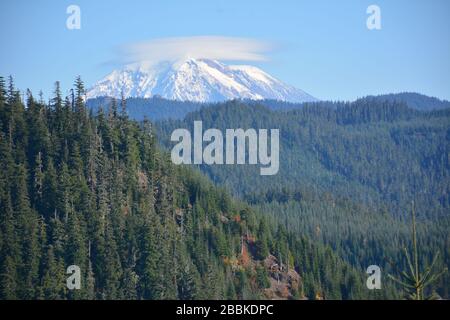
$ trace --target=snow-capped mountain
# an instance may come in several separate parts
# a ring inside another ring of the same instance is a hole
[[[165,62],[154,64],[138,64],[126,66],[123,70],[114,71],[98,82],[87,92],[87,99],[103,96],[121,97],[122,93],[127,97],[138,97],[147,98],[157,95],[167,99],[201,102],[215,102],[238,98],[255,100],[272,99],[293,102],[303,102],[316,101],[316,99],[303,91],[283,83],[256,67],[245,65],[226,65],[215,60],[199,59],[187,59],[173,63]]]

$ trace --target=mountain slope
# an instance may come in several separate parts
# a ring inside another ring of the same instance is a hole
[[[147,118],[153,121],[168,119],[182,119],[189,113],[195,111],[208,104],[197,102],[171,100],[162,98],[159,96],[155,96],[150,98],[130,98],[126,99],[126,110],[129,117],[134,120],[141,121]],[[107,97],[97,97],[86,101],[86,106],[96,114],[101,109],[106,111],[111,109],[114,101],[113,98]],[[121,103],[115,101],[116,105]]]
[[[446,110],[424,113],[420,113],[399,103],[388,104],[381,102],[368,104],[357,102],[331,108],[317,104],[286,112],[275,112],[261,106],[254,106],[238,101],[231,101],[208,108],[203,108],[187,115],[183,121],[157,123],[163,143],[170,147],[174,145],[168,139],[175,128],[191,128],[195,120],[203,120],[203,128],[217,128],[221,130],[228,128],[258,129],[267,128],[280,128],[280,172],[271,178],[258,176],[255,166],[230,167],[226,166],[207,166],[203,168],[214,181],[224,184],[240,196],[270,189],[289,188],[301,185],[337,195],[349,197],[368,204],[384,205],[397,215],[405,215],[410,205],[411,199],[415,199],[416,207],[421,214],[431,216],[439,216],[448,211],[449,168],[447,154],[449,142],[448,135],[450,113]],[[403,168],[410,168],[407,172]]]
[[[425,111],[436,110],[450,108],[450,101],[445,100],[441,100],[437,98],[427,96],[422,94],[410,92],[403,92],[401,93],[392,94],[388,94],[373,96],[369,96],[359,99],[358,101],[362,100],[369,101],[377,101],[381,102],[385,101],[390,102],[401,102],[405,103],[409,107],[416,110]]]
[[[321,297],[332,299],[349,299],[387,297],[385,292],[370,292],[364,289],[365,271],[351,267],[328,248],[289,231],[280,224],[271,222],[243,202],[234,200],[222,189],[214,187],[210,181],[190,168],[171,165],[169,156],[158,147],[150,124],[130,121],[125,115],[100,113],[96,116],[87,115],[83,97],[83,83],[78,79],[72,102],[69,97],[64,104],[58,86],[49,105],[36,101],[29,95],[25,106],[18,91],[10,83],[8,93],[0,76],[0,299],[239,299]],[[66,290],[66,268],[76,264],[81,270],[81,289]]]
[[[364,269],[371,264],[379,265],[386,275],[391,265],[386,261],[394,261],[400,271],[408,267],[399,255],[399,249],[410,243],[409,215],[412,199],[420,219],[418,237],[423,256],[423,263],[428,263],[436,249],[441,253],[440,265],[450,266],[450,256],[448,230],[450,221],[449,210],[449,178],[450,167],[448,163],[450,110],[420,112],[410,109],[404,103],[364,102],[306,105],[299,109],[286,112],[274,112],[265,107],[238,101],[230,101],[191,113],[182,121],[163,121],[156,123],[162,143],[170,148],[175,144],[168,139],[175,128],[191,128],[194,120],[203,120],[203,128],[217,128],[222,131],[228,128],[280,128],[280,169],[277,175],[268,177],[258,175],[258,166],[250,165],[237,166],[203,165],[199,167],[217,184],[227,188],[256,206],[259,211],[269,215],[276,221],[283,221],[288,230],[302,234],[332,247],[340,256],[353,265]],[[436,287],[441,297],[448,297],[450,278],[446,275]]]
[[[204,59],[189,59],[171,63],[165,62],[148,65],[144,64],[127,66],[122,70],[115,70],[97,83],[87,92],[87,99],[104,96],[121,97],[122,93],[127,97],[136,97],[147,98],[157,95],[173,100],[203,102],[215,102],[239,98],[255,100],[270,99],[295,102],[304,102],[317,101],[313,97],[301,90],[285,84],[256,67],[243,65],[229,66],[217,61]]]

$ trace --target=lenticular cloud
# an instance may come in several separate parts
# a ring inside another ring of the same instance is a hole
[[[200,59],[210,59],[226,61],[232,60],[247,61],[262,61],[267,60],[264,54],[270,50],[271,46],[269,43],[247,38],[241,38],[218,36],[196,36],[189,37],[163,38],[129,44],[120,48],[120,54],[122,58],[122,62],[127,63],[171,61],[175,61],[187,58]]]

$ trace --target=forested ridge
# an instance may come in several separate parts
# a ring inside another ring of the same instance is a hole
[[[236,195],[253,205],[258,211],[283,224],[288,231],[307,236],[315,241],[331,246],[336,254],[355,267],[363,268],[376,263],[387,273],[394,272],[391,263],[401,270],[408,268],[402,250],[411,245],[411,206],[414,201],[419,223],[417,230],[421,255],[420,263],[425,264],[432,260],[435,250],[440,252],[439,265],[450,267],[450,239],[448,231],[450,224],[450,157],[450,109],[422,111],[409,108],[404,102],[385,100],[380,97],[369,97],[352,103],[340,102],[322,102],[307,104],[296,110],[276,112],[257,102],[231,101],[188,114],[184,120],[175,121],[169,120],[157,122],[158,133],[163,144],[168,147],[173,145],[169,140],[173,128],[190,128],[195,120],[203,120],[203,128],[217,128],[221,130],[228,128],[280,128],[280,170],[277,175],[269,177],[259,176],[257,166],[246,165],[238,166],[203,165],[199,167],[218,185],[224,185]],[[445,298],[449,296],[450,279],[448,273],[437,283],[438,293]]]
[[[202,120],[205,128],[217,128],[221,130],[228,128],[280,128],[280,172],[272,177],[262,177],[257,174],[257,166],[238,166],[234,167],[215,165],[201,167],[215,182],[225,185],[236,194],[248,198],[255,194],[275,192],[285,189],[294,190],[299,187],[307,187],[319,192],[329,192],[335,195],[348,197],[375,207],[386,206],[395,216],[408,216],[407,211],[413,199],[417,203],[419,215],[430,217],[447,215],[450,207],[450,159],[447,154],[450,147],[450,109],[422,112],[408,108],[404,103],[366,99],[352,103],[335,103],[335,108],[331,108],[328,103],[309,104],[300,109],[287,112],[274,112],[261,105],[249,105],[236,100],[191,113],[183,120],[158,122],[157,126],[160,131],[160,139],[164,145],[170,146],[170,134],[174,128],[191,128],[195,120]]]
[[[171,164],[169,154],[158,147],[152,125],[149,121],[137,122],[128,119],[125,101],[114,102],[110,108],[100,109],[94,114],[87,109],[84,100],[84,85],[78,78],[69,97],[63,97],[57,82],[52,99],[47,103],[27,92],[25,102],[10,78],[7,85],[0,77],[0,299],[201,299],[296,298],[327,299],[390,298],[398,296],[399,292],[389,284],[384,291],[370,291],[365,288],[365,269],[353,266],[339,257],[329,246],[312,241],[297,230],[288,230],[284,224],[273,220],[245,202],[233,199],[225,189],[216,187],[205,177],[193,169]],[[81,290],[68,290],[66,268],[75,264],[81,268]]]
[[[157,95],[150,98],[142,98],[134,97],[126,99],[127,107],[127,113],[130,119],[141,121],[147,118],[153,121],[164,119],[183,119],[188,113],[199,109],[203,106],[212,104],[196,102],[171,100],[165,99]],[[109,97],[96,97],[98,98],[88,99],[86,102],[88,108],[96,112],[101,108],[105,108],[111,105],[113,98]]]
[[[131,97],[127,98],[127,112],[130,118],[135,120],[142,121],[147,117],[153,121],[172,119],[182,120],[188,113],[199,110],[203,107],[212,107],[223,104],[218,102],[214,103],[171,100],[163,98],[158,95],[147,98]],[[356,103],[360,104],[366,101],[380,103],[387,102],[407,105],[409,109],[425,111],[432,111],[450,108],[450,102],[445,100],[440,100],[436,98],[414,93],[406,93],[391,94],[375,96],[368,96],[357,100]],[[311,103],[297,103],[279,100],[272,100],[268,99],[262,100],[257,100],[241,99],[240,101],[247,105],[263,105],[273,111],[288,111],[301,109],[306,105],[311,105]],[[112,97],[99,97],[86,100],[87,107],[95,111],[102,107],[110,105],[112,101]],[[341,106],[349,105],[349,103],[343,102],[321,101],[314,105],[335,109]]]

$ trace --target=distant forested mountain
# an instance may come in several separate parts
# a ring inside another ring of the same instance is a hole
[[[224,129],[229,128],[280,128],[280,172],[274,176],[259,176],[258,166],[246,165],[237,166],[203,165],[199,167],[217,184],[225,186],[236,195],[253,204],[259,211],[268,215],[275,221],[282,221],[288,230],[308,236],[330,246],[343,258],[354,266],[381,265],[386,270],[390,268],[389,260],[400,268],[407,267],[399,249],[410,244],[410,214],[413,200],[421,223],[419,237],[422,245],[423,263],[432,259],[432,252],[438,249],[441,253],[440,265],[450,266],[450,240],[448,231],[450,224],[450,109],[427,111],[420,111],[410,108],[403,102],[369,99],[364,99],[351,103],[306,104],[302,108],[285,112],[274,112],[262,104],[233,101],[191,113],[183,120],[157,122],[159,140],[167,147],[174,145],[169,140],[170,134],[174,128],[191,128],[195,120],[203,120],[203,129],[212,128]],[[441,282],[439,292],[447,297],[450,281],[448,274]]]
[[[150,98],[127,98],[127,113],[130,118],[136,120],[141,121],[146,118],[153,121],[168,119],[179,120],[183,119],[188,113],[196,111],[204,107],[208,107],[216,105],[216,103],[206,103],[165,99],[157,95]],[[394,94],[374,96],[369,96],[356,100],[357,103],[365,101],[369,103],[373,101],[376,103],[388,102],[393,103],[405,104],[411,109],[423,111],[429,111],[450,108],[450,101],[442,100],[415,93],[401,93],[399,94]],[[279,100],[267,99],[263,100],[235,99],[247,105],[255,106],[262,105],[273,111],[287,111],[301,109],[306,105],[313,106],[317,105],[320,108],[327,107],[332,109],[341,107],[349,104],[349,102],[340,102],[326,101],[303,103],[297,103]],[[120,99],[114,99],[110,97],[98,97],[96,98],[88,99],[86,103],[87,107],[96,113],[102,107],[105,111],[112,106],[113,101],[117,104]]]
[[[424,95],[418,93],[406,92],[401,93],[380,95],[374,96],[370,96],[360,99],[363,100],[373,100],[381,102],[383,101],[394,102],[402,102],[406,104],[410,108],[423,111],[428,111],[442,109],[450,108],[450,101],[445,100],[441,100],[437,98]]]
[[[174,100],[169,100],[158,96],[155,96],[151,98],[130,98],[126,99],[127,109],[127,113],[130,118],[134,120],[141,121],[146,118],[154,121],[164,119],[181,119],[190,112],[195,111],[206,105],[198,102],[186,102]],[[100,97],[92,99],[88,99],[86,103],[87,107],[95,114],[102,108],[106,112],[113,107],[113,104],[119,105],[120,100],[109,97]]]
[[[226,185],[236,194],[243,196],[270,190],[278,190],[283,187],[293,189],[300,185],[309,187],[321,192],[330,192],[336,195],[348,197],[375,207],[385,206],[397,216],[405,215],[413,198],[423,216],[438,216],[448,214],[450,203],[450,165],[448,155],[450,148],[450,109],[427,112],[412,110],[402,103],[379,102],[367,100],[352,103],[336,104],[336,108],[323,107],[318,104],[306,105],[300,109],[284,112],[274,112],[262,105],[250,105],[236,100],[191,113],[183,120],[157,122],[162,142],[167,146],[172,145],[168,140],[174,128],[192,128],[194,120],[203,120],[203,128],[217,128],[223,130],[230,128],[280,128],[280,170],[277,175],[268,177],[257,174],[257,166],[206,166],[202,168],[217,183]]]
[[[95,115],[88,111],[84,102],[84,86],[79,78],[76,82],[73,97],[62,98],[58,82],[50,104],[37,100],[27,91],[25,104],[11,81],[6,85],[0,76],[0,299],[272,299],[321,298],[330,299],[390,298],[399,297],[399,290],[387,283],[383,291],[370,291],[365,288],[365,269],[354,266],[342,259],[327,245],[315,242],[296,230],[290,230],[274,216],[263,214],[243,201],[233,199],[227,191],[212,184],[207,178],[190,168],[171,165],[169,154],[158,147],[153,126],[149,121],[137,122],[128,119],[125,101],[107,110],[99,109]],[[69,290],[66,285],[67,266],[76,265],[81,269],[81,289]]]

